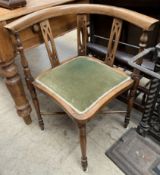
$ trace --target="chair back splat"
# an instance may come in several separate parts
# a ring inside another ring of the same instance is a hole
[[[87,15],[85,14],[79,14],[81,15],[77,15],[77,41],[78,55],[81,56],[87,55],[87,47],[88,37],[87,22]]]
[[[86,123],[106,104],[119,95],[127,90],[128,103],[127,110],[124,122],[124,127],[128,127],[132,107],[140,77],[140,72],[135,67],[131,76],[124,71],[113,66],[116,53],[121,35],[122,27],[123,22],[127,22],[138,27],[142,30],[142,34],[140,38],[139,47],[140,45],[139,53],[146,48],[148,40],[148,34],[154,27],[158,20],[152,18],[130,10],[111,6],[80,4],[78,5],[68,5],[53,7],[47,9],[41,10],[23,17],[5,26],[8,31],[12,33],[12,39],[14,35],[17,41],[16,45],[21,57],[21,62],[23,66],[25,77],[37,114],[40,127],[44,129],[43,120],[41,116],[39,104],[35,88],[41,91],[55,100],[70,117],[76,122],[79,129],[80,143],[82,155],[81,162],[83,170],[86,171],[88,163],[87,164],[86,145]],[[54,28],[57,27],[52,25],[54,20],[58,17],[64,16],[66,15],[73,15],[77,21],[77,38],[78,56],[60,64],[58,57],[54,40]],[[88,30],[88,25],[89,17],[93,14],[105,15],[113,18],[113,23],[111,29],[110,38],[107,46],[108,51],[104,62],[101,61],[91,56],[87,56],[87,44],[89,39]],[[34,35],[33,29],[37,31],[41,41],[45,43],[46,48],[52,69],[49,70],[42,73],[34,80],[29,69],[28,63],[24,53],[23,45],[20,39],[21,32],[24,32],[32,29]],[[143,60],[141,58],[137,60],[137,64],[141,64]]]
[[[55,44],[51,28],[49,22],[49,20],[45,20],[41,22],[40,21],[40,26],[42,34],[46,48],[50,61],[52,68],[57,66],[58,64],[59,66],[59,61],[57,53]]]
[[[121,33],[122,26],[122,22],[123,22],[121,19],[115,18],[113,20],[110,36],[108,46],[108,50],[105,61],[107,65],[113,66],[114,61],[118,45]]]

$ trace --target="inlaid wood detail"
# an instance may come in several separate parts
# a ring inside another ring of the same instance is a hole
[[[120,19],[114,18],[113,21],[111,30],[110,37],[108,44],[108,48],[106,58],[105,60],[106,64],[111,65],[109,66],[113,66],[114,61],[118,45],[120,37],[122,26],[122,20]]]
[[[58,65],[59,65],[59,61],[57,53],[55,44],[51,28],[48,20],[46,20],[42,22],[41,21],[40,26],[41,30],[44,41],[46,48],[50,61],[52,68]]]
[[[77,38],[78,54],[79,56],[86,55],[87,55],[87,45],[88,37],[87,22],[87,15],[77,15]]]

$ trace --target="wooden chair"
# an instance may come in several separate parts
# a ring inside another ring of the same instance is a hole
[[[15,37],[17,48],[20,54],[26,80],[28,88],[29,88],[33,101],[38,117],[40,127],[43,131],[44,126],[39,107],[39,103],[37,97],[35,89],[37,89],[53,98],[77,124],[80,132],[80,142],[82,155],[81,162],[84,172],[87,168],[86,143],[86,123],[105,105],[124,91],[130,89],[130,96],[128,103],[127,112],[125,118],[124,126],[127,127],[130,117],[131,110],[137,86],[139,82],[139,71],[135,68],[131,77],[121,70],[113,66],[116,52],[121,32],[123,20],[129,22],[141,28],[142,30],[142,34],[140,38],[140,52],[145,48],[147,42],[148,32],[153,29],[155,23],[157,23],[157,20],[137,13],[126,9],[118,8],[112,6],[90,5],[84,4],[86,5],[68,5],[50,8],[33,13],[19,19],[11,23],[6,25],[6,27],[12,34],[12,39],[14,35]],[[74,13],[77,17],[77,34],[78,56],[61,63],[59,61],[56,50],[53,36],[54,32],[54,26],[51,30],[50,21],[55,19],[54,17],[66,15],[69,15]],[[87,43],[88,39],[87,30],[89,14],[96,14],[107,15],[113,17],[113,22],[108,47],[108,53],[104,62],[92,57],[87,56]],[[41,35],[45,43],[46,49],[47,50],[51,65],[52,68],[42,73],[34,80],[31,74],[24,52],[23,46],[20,37],[21,32],[35,26],[37,30]],[[142,59],[140,59],[137,64],[141,64]]]

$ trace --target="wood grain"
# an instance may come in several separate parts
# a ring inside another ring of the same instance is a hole
[[[12,44],[11,46],[11,39],[8,34],[8,33],[5,29],[4,27],[6,24],[5,20],[4,22],[0,22],[0,63],[3,62],[5,62],[7,60],[11,60],[15,55],[15,48]]]
[[[78,16],[77,19],[78,22],[76,23],[78,28],[77,32],[78,44],[78,55],[86,55],[86,44],[88,39],[87,32],[87,14],[100,14],[110,16],[114,19],[112,27],[111,32],[108,49],[110,53],[109,52],[108,57],[112,58],[109,61],[109,65],[113,66],[115,54],[117,50],[118,45],[122,26],[122,21],[125,21],[137,26],[143,31],[142,35],[140,39],[140,51],[144,49],[146,45],[148,38],[148,31],[152,30],[154,26],[159,20],[154,19],[132,11],[125,9],[111,6],[93,5],[63,5],[65,6],[54,7],[46,9],[30,14],[15,21],[5,26],[13,35],[17,36],[17,34],[29,30],[34,33],[32,34],[37,33],[36,37],[43,36],[50,59],[52,59],[51,57],[52,51],[56,48],[54,44],[54,33],[55,27],[54,25],[51,32],[51,22],[53,22],[55,18],[63,17],[67,15],[74,15]],[[124,82],[115,87],[108,93],[103,96],[93,104],[94,105],[83,113],[79,113],[73,108],[64,100],[53,91],[48,90],[48,89],[37,81],[32,81],[34,86],[38,89],[43,93],[53,98],[72,119],[78,123],[80,134],[80,142],[82,155],[81,162],[84,172],[87,168],[86,143],[86,124],[90,119],[94,117],[101,108],[126,90],[130,89],[130,94],[128,102],[127,114],[126,114],[124,126],[126,127],[129,123],[130,115],[138,83],[139,83],[139,72],[135,69],[130,79],[128,79]],[[23,55],[24,53],[24,48],[20,48],[21,56],[23,61],[27,61]],[[120,74],[127,74],[123,71],[113,67],[112,69]],[[52,41],[51,46],[52,50],[48,49],[48,41]],[[56,65],[52,61],[51,60],[52,67]],[[30,69],[24,65],[24,63],[22,62],[24,68]],[[54,56],[56,56],[56,51],[54,51]],[[95,60],[92,56],[90,59]],[[42,36],[41,36],[40,32],[42,30]],[[40,30],[38,29],[40,24]]]
[[[53,35],[52,32],[51,27],[48,20],[46,20],[42,22],[41,21],[40,26],[41,30],[44,41],[48,55],[52,68],[57,66],[58,64],[59,66],[59,62],[58,55],[56,49],[56,48]]]
[[[159,21],[155,19],[130,10],[125,9],[112,6],[95,5],[81,4],[75,5],[64,5],[41,10],[34,13],[28,15],[17,20],[12,23],[9,24],[5,27],[13,31],[20,31],[30,26],[46,19],[49,19],[54,17],[67,15],[72,14],[98,14],[110,16],[126,21],[130,23],[147,31],[151,30],[154,26],[154,24],[159,22]]]
[[[53,6],[62,5],[60,4],[75,2],[73,1],[77,2],[76,1],[78,2],[78,0],[27,0],[27,5],[24,7],[12,10],[7,9],[0,7],[0,21],[9,20],[13,18],[16,18],[21,16],[26,15],[33,12],[43,9]]]

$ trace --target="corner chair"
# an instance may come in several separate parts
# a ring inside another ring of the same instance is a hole
[[[11,36],[16,43],[16,47],[21,57],[21,61],[24,71],[26,82],[32,98],[37,114],[40,128],[44,130],[44,125],[40,110],[39,103],[36,92],[36,89],[40,90],[42,93],[46,94],[55,100],[63,110],[67,113],[69,117],[73,119],[79,128],[80,143],[82,155],[81,162],[83,170],[86,171],[87,169],[86,138],[86,124],[91,118],[95,117],[97,112],[104,106],[120,94],[130,89],[130,95],[128,101],[127,110],[124,122],[124,127],[127,127],[129,123],[131,111],[137,87],[139,83],[139,71],[135,67],[131,76],[122,70],[114,66],[114,61],[124,20],[142,29],[142,34],[140,38],[139,51],[142,51],[146,45],[149,31],[153,30],[154,26],[158,21],[156,19],[125,9],[112,6],[94,5],[84,4],[82,5],[67,5],[54,7],[38,11],[28,15],[6,25],[5,28],[10,32]],[[52,29],[50,25],[50,20],[54,20],[54,17],[60,16],[72,14],[77,15],[77,40],[78,56],[70,59],[60,64],[57,54],[53,36],[54,32],[54,26]],[[45,44],[48,55],[51,65],[50,69],[40,74],[37,78],[33,78],[26,58],[20,36],[20,33],[28,28],[35,26],[35,24],[41,35],[41,36]],[[110,16],[113,20],[106,58],[104,62],[87,55],[87,42],[89,41],[88,32],[88,19],[90,14],[98,14]],[[137,64],[141,64],[143,59],[139,59]]]

